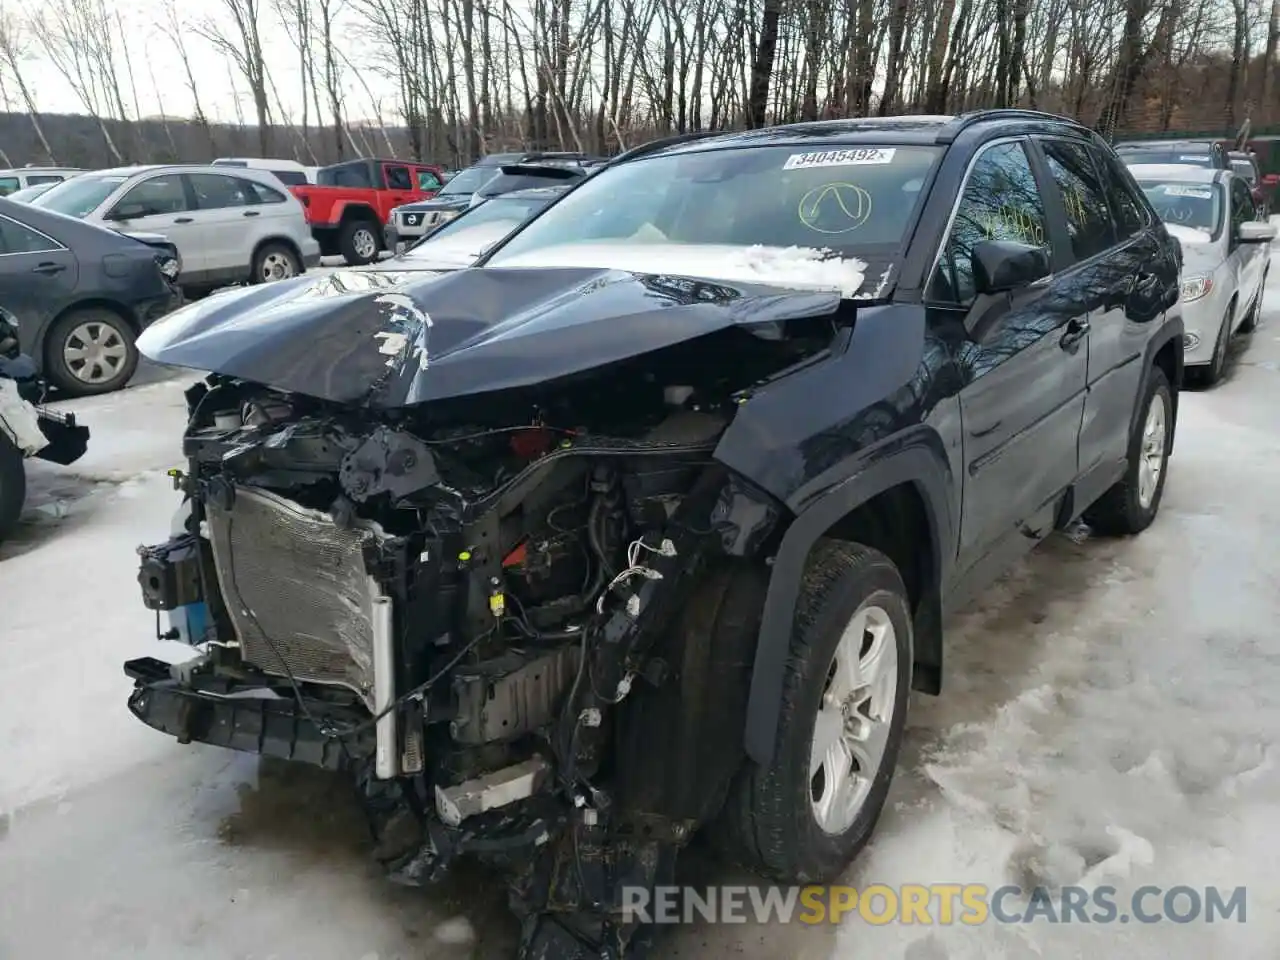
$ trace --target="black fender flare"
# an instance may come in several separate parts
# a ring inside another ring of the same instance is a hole
[[[955,531],[951,494],[952,474],[940,443],[931,430],[932,443],[918,435],[910,439],[897,438],[858,457],[855,471],[799,512],[784,534],[774,557],[759,631],[751,679],[744,735],[746,754],[758,764],[767,765],[773,758],[794,615],[806,563],[812,547],[837,521],[878,494],[902,484],[913,484],[924,503],[934,551],[924,595],[940,602],[941,585],[947,582],[954,553]],[[928,652],[940,660],[941,649]],[[912,655],[919,660],[922,651],[918,649]]]
[[[1184,353],[1182,343],[1185,327],[1181,313],[1169,316],[1156,334],[1151,337],[1144,350],[1142,375],[1132,411],[1129,437],[1139,428],[1138,420],[1141,415],[1141,401],[1146,394],[1152,370],[1155,366],[1155,356],[1170,342],[1174,343],[1175,370],[1176,379],[1173,385],[1173,417],[1169,429],[1169,453],[1172,454],[1176,434],[1179,386],[1184,378]]]

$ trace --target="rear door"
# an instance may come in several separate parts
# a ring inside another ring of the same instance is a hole
[[[1163,295],[1172,281],[1168,274],[1174,265],[1167,263],[1147,219],[1145,208],[1132,193],[1122,172],[1104,164],[1109,159],[1082,140],[1043,137],[1037,141],[1055,188],[1050,205],[1054,218],[1060,217],[1067,240],[1063,254],[1063,281],[1072,284],[1083,308],[1088,311],[1088,387],[1080,438],[1081,505],[1090,502],[1114,482],[1126,456],[1132,415],[1141,379],[1144,351],[1151,325],[1163,315]]]
[[[1076,289],[1052,276],[1021,290],[993,297],[975,293],[972,248],[983,240],[1015,240],[1043,247],[1052,243],[1042,180],[1036,173],[1024,138],[993,142],[982,147],[971,166],[927,292],[931,310],[944,311],[964,323],[964,338],[959,357],[964,379],[960,393],[964,450],[963,504],[957,568],[967,574],[957,594],[986,579],[984,571],[1002,567],[1011,557],[1027,550],[1051,530],[1058,496],[1076,479],[1077,449],[1087,372],[1087,333]]]
[[[214,278],[242,273],[247,278],[253,249],[263,229],[258,222],[262,215],[253,185],[244,179],[227,174],[194,173],[186,175],[195,201],[194,215],[198,233],[205,250],[205,270]]]
[[[22,351],[32,353],[38,363],[41,358],[35,342],[40,330],[72,300],[78,281],[78,265],[74,254],[57,240],[14,219],[0,214],[0,306],[17,319]]]

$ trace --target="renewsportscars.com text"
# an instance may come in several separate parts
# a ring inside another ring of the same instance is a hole
[[[1246,923],[1246,887],[1143,886],[1123,895],[1113,886],[1049,888],[936,883],[902,885],[780,887],[749,886],[622,888],[624,918],[647,923],[672,924],[700,922],[833,924],[856,920],[877,925],[894,923],[928,925],[1010,923]]]

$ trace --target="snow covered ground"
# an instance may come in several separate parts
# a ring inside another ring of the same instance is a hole
[[[1125,541],[1053,539],[950,625],[946,694],[913,699],[906,755],[876,841],[848,873],[849,883],[1114,884],[1120,897],[1142,884],[1249,887],[1248,923],[874,926],[856,918],[833,927],[704,925],[678,930],[662,956],[807,960],[865,957],[940,960],[1102,957],[1274,959],[1280,941],[1277,736],[1280,732],[1280,550],[1280,270],[1262,328],[1237,345],[1228,380],[1212,391],[1183,394],[1176,449],[1160,518],[1143,536]],[[69,471],[35,462],[26,523],[0,551],[0,952],[2,960],[233,960],[392,960],[508,957],[516,932],[492,880],[465,870],[438,892],[388,886],[367,858],[363,825],[346,784],[322,774],[199,746],[180,746],[127,715],[122,660],[157,650],[153,621],[139,603],[134,547],[164,537],[176,500],[162,471],[178,463],[184,376],[72,404],[93,430],[89,454]],[[744,879],[694,856],[700,883]]]

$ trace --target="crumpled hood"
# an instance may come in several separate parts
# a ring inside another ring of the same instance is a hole
[[[608,364],[736,325],[761,325],[833,313],[841,302],[838,290],[801,291],[751,284],[727,284],[598,268],[518,269],[474,268],[454,272],[396,271],[391,260],[379,270],[347,270],[232,290],[189,305],[151,325],[138,339],[139,352],[155,362],[223,374],[326,400],[385,408],[530,385]]]

